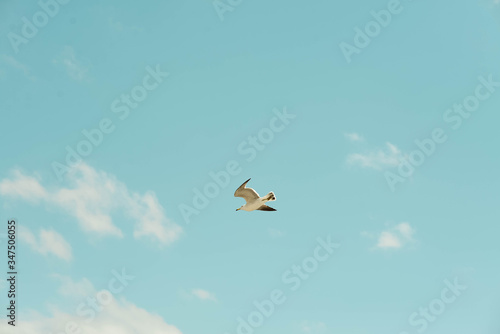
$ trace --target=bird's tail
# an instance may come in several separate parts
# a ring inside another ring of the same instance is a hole
[[[269,192],[266,196],[265,199],[268,201],[275,201],[276,199],[275,194],[273,192]]]

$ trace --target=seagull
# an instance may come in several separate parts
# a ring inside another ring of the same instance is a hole
[[[248,179],[235,191],[234,196],[237,197],[241,197],[246,200],[246,204],[239,208],[235,210],[238,211],[240,210],[249,211],[259,210],[264,211],[277,211],[277,210],[264,204],[269,201],[275,201],[276,197],[272,191],[265,196],[261,198],[259,195],[254,189],[250,188],[246,188],[246,184],[252,179]]]

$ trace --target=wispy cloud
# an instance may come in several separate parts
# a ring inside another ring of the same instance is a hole
[[[176,240],[182,232],[182,228],[167,218],[162,207],[159,203],[154,192],[149,191],[144,194],[130,191],[125,184],[119,181],[113,176],[102,171],[98,171],[88,165],[81,163],[67,174],[66,187],[54,187],[49,190],[42,186],[39,179],[24,174],[18,170],[13,171],[12,176],[0,181],[0,195],[13,198],[22,199],[33,203],[42,202],[55,206],[65,211],[76,219],[83,230],[101,235],[113,235],[119,237],[123,235],[122,230],[113,223],[112,215],[119,212],[135,222],[133,234],[135,238],[148,237],[163,244],[168,244]]]
[[[114,18],[116,17],[109,17],[108,20],[109,27],[110,27],[112,31],[120,32],[131,32],[129,31],[136,32],[143,32],[144,30],[143,28],[136,26],[129,26],[124,24],[120,21],[116,19]]]
[[[37,79],[36,78],[31,72],[28,66],[22,63],[13,57],[8,55],[1,55],[0,57],[3,61],[5,63],[11,67],[17,70],[22,72],[26,78],[33,81]]]
[[[60,281],[61,285],[58,290],[59,294],[60,294],[66,297],[70,297],[83,298],[89,296],[94,293],[95,293],[94,288],[91,282],[87,278],[83,278],[79,281],[74,281],[71,277],[58,274],[53,274],[52,276]]]
[[[353,142],[360,142],[364,141],[364,139],[360,134],[356,133],[352,132],[354,133],[345,133],[344,136],[349,140]]]
[[[376,247],[379,248],[399,248],[403,245],[399,237],[397,236],[392,232],[385,231],[380,234]]]
[[[415,230],[411,227],[409,223],[405,222],[398,224],[395,228],[400,234],[404,239],[408,240],[412,240],[413,235],[415,232]]]
[[[377,234],[366,232],[362,232],[362,235],[372,238],[377,239],[374,249],[398,249],[403,247],[409,243],[414,242],[414,237],[415,231],[408,222],[402,222],[402,223],[381,232]]]
[[[389,142],[387,142],[384,149],[378,149],[368,152],[364,154],[358,153],[348,155],[347,159],[347,163],[351,165],[357,165],[363,168],[369,168],[377,170],[382,170],[387,168],[396,167],[400,164],[401,160],[406,156],[401,150],[394,145]]]
[[[268,234],[273,238],[279,238],[283,236],[284,234],[283,232],[277,229],[272,228],[268,228]]]
[[[70,244],[60,234],[53,230],[49,230],[41,229],[38,237],[28,228],[22,225],[19,228],[19,238],[30,246],[35,251],[45,256],[52,254],[64,260],[69,261],[72,259],[72,250]]]
[[[326,334],[328,329],[326,324],[322,322],[310,322],[306,321],[301,324],[301,329],[302,333],[307,334]]]
[[[212,293],[208,291],[201,289],[193,289],[192,291],[191,289],[191,294],[201,300],[206,300],[217,301],[215,294]]]
[[[105,19],[107,18],[109,28],[111,32],[122,33],[139,32],[143,32],[144,28],[134,25],[130,19],[123,16],[122,11],[111,5],[106,5],[102,4],[98,9],[98,15]]]
[[[39,180],[39,176],[35,177],[24,175],[20,170],[13,170],[11,179],[7,178],[0,182],[0,195],[7,195],[16,198],[21,198],[28,201],[32,202],[36,202],[41,199],[45,198],[49,195],[43,186],[40,185]]]
[[[73,79],[77,81],[82,81],[88,77],[88,73],[89,69],[88,65],[84,65],[82,61],[77,58],[75,51],[71,46],[65,46],[63,50],[60,55],[53,60],[54,64],[63,66],[69,76]]]

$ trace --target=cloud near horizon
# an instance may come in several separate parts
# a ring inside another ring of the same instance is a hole
[[[50,317],[28,309],[27,314],[16,321],[16,327],[9,326],[5,320],[0,323],[0,333],[30,334],[51,333],[64,333],[68,332],[92,334],[104,333],[111,334],[149,334],[153,333],[172,334],[183,334],[178,328],[165,322],[160,315],[150,313],[128,301],[124,297],[118,298],[110,293],[106,303],[97,301],[99,306],[97,310],[91,308],[87,301],[89,297],[96,299],[103,290],[97,291],[87,278],[75,282],[69,277],[58,275],[52,275],[61,281],[59,292],[64,298],[77,298],[78,304],[72,309],[62,309],[53,306],[47,307],[50,311]]]

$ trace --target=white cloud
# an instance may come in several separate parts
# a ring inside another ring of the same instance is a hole
[[[64,260],[69,261],[72,259],[72,250],[70,245],[60,234],[53,230],[49,230],[41,229],[38,237],[35,236],[30,229],[22,225],[18,227],[19,231],[19,238],[26,243],[35,251],[41,254],[46,256],[50,254],[54,255]]]
[[[277,229],[272,228],[268,228],[268,233],[271,237],[276,238],[282,237],[284,234],[283,232]]]
[[[113,235],[121,238],[124,234],[113,222],[112,214],[117,213],[122,214],[134,221],[134,238],[148,237],[163,244],[168,244],[176,240],[182,232],[182,228],[167,218],[162,207],[159,203],[154,192],[149,191],[142,195],[138,193],[129,191],[126,185],[118,180],[113,176],[102,171],[98,171],[82,162],[81,164],[71,169],[66,178],[67,187],[58,187],[48,190],[41,185],[39,180],[23,174],[19,171],[14,171],[12,177],[0,181],[0,194],[7,197],[19,198],[33,202],[40,201],[62,209],[75,218],[83,230],[101,235]]]
[[[92,284],[87,278],[83,278],[79,281],[75,281],[70,277],[57,274],[54,274],[51,276],[56,278],[61,282],[61,286],[59,288],[58,293],[66,297],[73,297],[84,298],[96,292]]]
[[[396,146],[388,142],[387,141],[385,149],[379,149],[369,152],[365,154],[358,154],[360,153],[350,154],[347,158],[347,163],[353,165],[358,165],[364,168],[370,168],[378,170],[381,170],[386,168],[395,167],[399,165],[401,161],[406,155],[401,152]]]
[[[385,231],[380,234],[376,247],[379,248],[400,248],[402,244],[400,240],[394,233]]]
[[[398,224],[395,228],[405,239],[410,240],[411,240],[413,235],[415,232],[415,230],[411,227],[409,223],[405,222]]]
[[[112,31],[120,33],[127,32],[125,33],[134,32],[142,32],[145,30],[142,28],[137,26],[125,25],[120,21],[116,19],[113,17],[109,17],[108,20],[109,26]]]
[[[71,170],[67,175],[67,182],[70,187],[66,188],[62,187],[54,190],[51,195],[49,201],[62,208],[77,219],[83,230],[104,235],[108,234],[122,237],[122,232],[118,227],[113,224],[111,213],[118,209],[127,209],[124,207],[124,199],[129,197],[128,191],[123,183],[116,180],[114,176],[108,175],[104,172],[100,172],[85,164],[81,164]]]
[[[76,54],[74,50],[71,46],[65,46],[63,50],[59,56],[53,60],[53,63],[57,65],[62,65],[65,69],[68,75],[73,79],[77,81],[83,81],[87,76],[89,70],[88,66],[82,64],[81,60],[77,59]]]
[[[397,249],[401,248],[407,244],[414,241],[413,236],[415,231],[408,222],[403,222],[399,224],[380,233],[376,235],[377,241],[375,248],[378,249]],[[362,232],[362,235],[372,238],[375,236],[371,233],[367,232]]]
[[[129,204],[130,216],[138,222],[134,234],[134,238],[140,238],[144,236],[155,236],[161,243],[169,243],[175,241],[182,231],[181,227],[172,222],[165,216],[163,208],[159,203],[154,192],[148,192],[141,197],[136,195],[128,199]]]
[[[192,290],[191,291],[192,295],[193,295],[201,300],[208,300],[217,301],[215,294],[212,293],[208,291],[200,289],[194,289]]]
[[[326,334],[327,332],[327,327],[325,323],[321,322],[303,322],[301,325],[301,329],[303,333],[308,334]]]
[[[36,80],[36,77],[32,75],[30,69],[24,64],[19,61],[13,57],[8,55],[2,55],[2,57],[1,57],[5,63],[9,65],[13,68],[20,71],[29,79],[33,81]]]
[[[353,142],[359,142],[364,141],[364,138],[360,135],[357,133],[346,133],[344,134],[347,139]]]
[[[118,299],[111,295],[110,300],[106,299],[106,303],[100,303],[98,298],[98,293],[90,283],[92,290],[90,293],[85,295],[85,297],[81,296],[80,304],[76,304],[75,309],[64,309],[64,311],[58,308],[50,307],[52,309],[51,316],[42,315],[32,311],[20,318],[14,327],[8,325],[6,320],[0,323],[0,332],[8,334],[70,333],[97,334],[103,333],[112,334],[182,334],[182,332],[174,326],[166,323],[162,317],[156,314],[149,313],[148,311],[137,306],[123,298]],[[92,297],[98,304],[98,308],[93,310],[88,301],[87,297]],[[81,282],[89,282],[85,278]]]
[[[44,198],[48,195],[46,191],[40,184],[38,179],[33,177],[23,175],[19,170],[15,170],[12,174],[12,179],[5,179],[0,182],[0,195],[8,195],[12,197],[22,198],[29,201],[34,202]]]

